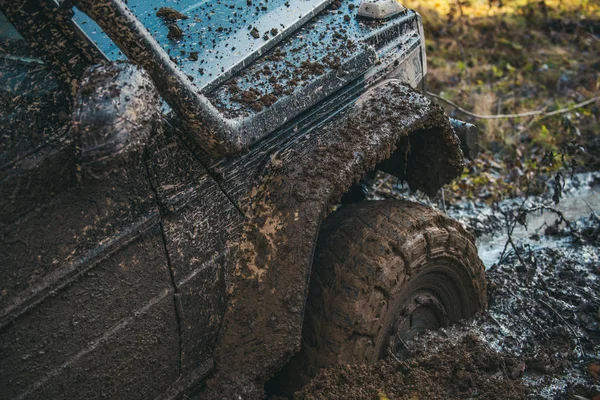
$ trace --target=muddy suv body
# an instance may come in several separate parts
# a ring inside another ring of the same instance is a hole
[[[204,386],[205,397],[261,397],[263,386],[299,350],[313,256],[321,221],[342,202],[355,202],[361,180],[377,169],[387,171],[430,195],[462,171],[463,154],[452,124],[441,108],[413,89],[423,86],[426,69],[422,24],[417,13],[402,9],[376,20],[358,18],[358,1],[175,2],[166,10],[161,2],[108,0],[74,1],[21,0],[0,2],[3,49],[1,73],[4,134],[0,151],[1,306],[0,325],[0,392],[3,398],[176,398]],[[473,268],[471,294],[465,296],[473,306],[452,315],[455,321],[485,307],[479,265]],[[462,251],[476,258],[472,242],[464,241]],[[454,228],[445,228],[447,238]]]

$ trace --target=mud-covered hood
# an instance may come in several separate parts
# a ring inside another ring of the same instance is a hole
[[[201,89],[217,81],[221,81],[245,66],[301,27],[334,0],[271,0],[267,1],[247,0],[182,0],[168,1],[128,0],[127,5],[149,32],[172,57],[176,57],[178,65],[188,76],[193,78],[195,85]],[[125,59],[118,47],[101,31],[93,21],[80,12],[76,12],[74,19],[85,32],[95,42],[109,59],[116,60]],[[175,24],[181,30],[182,40],[169,34]],[[157,11],[163,7],[168,8],[162,13]],[[189,57],[178,57],[182,53]]]

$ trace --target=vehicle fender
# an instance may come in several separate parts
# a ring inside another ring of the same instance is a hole
[[[444,183],[459,175],[463,167],[463,156],[460,144],[443,109],[420,93],[396,80],[389,80],[367,92],[334,119],[272,154],[269,162],[256,183],[240,204],[246,218],[242,234],[236,243],[229,244],[238,251],[228,267],[228,305],[224,318],[216,351],[217,374],[207,384],[207,398],[261,398],[263,385],[300,347],[303,315],[313,254],[320,223],[349,188],[380,163],[400,150],[406,157],[404,178],[412,188],[434,195]]]

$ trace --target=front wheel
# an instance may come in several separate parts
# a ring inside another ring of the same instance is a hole
[[[405,341],[426,330],[446,326],[484,311],[487,303],[484,266],[478,256],[472,237],[455,221],[443,214],[414,202],[393,200],[352,203],[337,211],[323,223],[316,250],[309,291],[303,335],[303,348],[305,367],[311,376],[320,368],[336,364],[371,363],[383,357],[389,352],[398,352]]]

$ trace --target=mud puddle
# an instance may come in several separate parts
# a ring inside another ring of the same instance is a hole
[[[587,218],[592,214],[600,215],[600,173],[585,173],[576,175],[566,180],[563,196],[558,204],[547,198],[534,198],[524,202],[520,199],[503,201],[495,208],[482,204],[478,208],[471,204],[449,207],[448,214],[460,220],[475,231],[483,232],[488,228],[491,232],[480,234],[477,239],[477,244],[480,257],[488,269],[499,261],[508,238],[504,214],[519,208],[532,209],[542,206],[558,210],[567,220],[577,224],[580,219]],[[524,225],[518,224],[512,232],[512,238],[517,246],[529,246],[533,251],[545,248],[562,249],[569,246],[569,241],[562,237],[545,233],[551,233],[560,217],[554,212],[546,210],[528,213]],[[565,227],[563,222],[560,226]]]
[[[446,207],[449,214],[458,219],[477,235],[481,256],[487,267],[489,306],[487,313],[475,319],[434,332],[429,332],[411,341],[397,354],[372,366],[342,366],[323,371],[295,398],[302,399],[470,399],[600,399],[600,218],[600,173],[574,175],[565,181],[563,198],[557,206],[550,198],[531,198],[524,204],[522,200],[506,201],[493,207],[469,202]],[[505,217],[524,208],[535,209],[541,206],[551,207],[562,213],[569,223],[556,224],[556,214],[547,211],[530,213],[511,233],[514,246],[507,246],[504,256],[500,256],[508,239]],[[373,197],[394,197],[407,194],[393,189],[386,193],[376,192]]]

